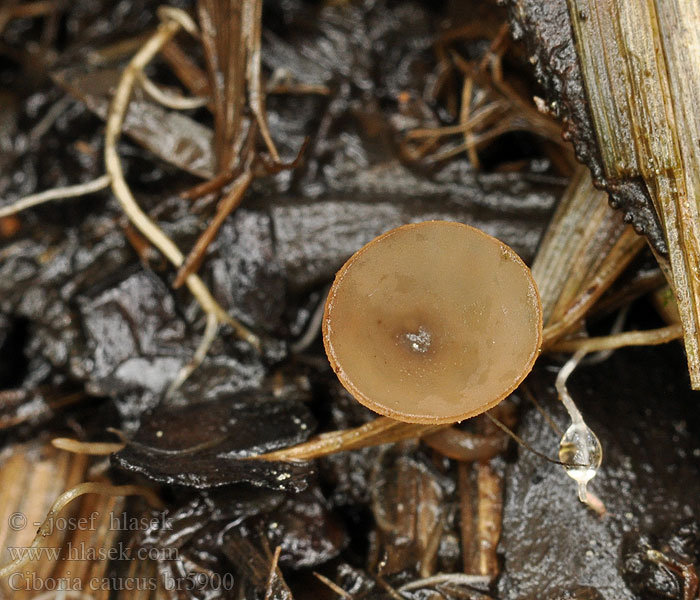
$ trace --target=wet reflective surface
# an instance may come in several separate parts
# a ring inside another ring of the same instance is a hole
[[[397,229],[379,238],[352,257],[338,274],[326,307],[324,338],[329,356],[342,382],[361,402],[383,414],[412,422],[456,421],[486,410],[515,388],[531,367],[537,354],[540,339],[541,313],[539,302],[529,271],[511,249],[480,231],[455,223],[433,221]]]

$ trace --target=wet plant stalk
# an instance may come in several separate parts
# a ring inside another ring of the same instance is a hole
[[[675,294],[682,322],[691,383],[695,389],[700,389],[700,222],[699,216],[700,182],[698,133],[700,125],[697,109],[700,99],[700,4],[683,0],[649,0],[645,2],[628,2],[624,0],[568,0],[569,12],[606,179],[610,182],[642,181],[656,209],[668,245],[668,258],[659,256],[661,263],[668,262],[667,272]]]

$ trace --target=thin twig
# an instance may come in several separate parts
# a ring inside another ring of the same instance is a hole
[[[404,597],[394,588],[379,574],[374,577],[377,582],[388,594],[391,597],[395,600],[404,600]]]
[[[578,350],[589,352],[618,349],[629,346],[661,345],[680,338],[683,334],[681,324],[675,324],[665,327],[651,330],[631,331],[606,336],[565,340],[559,341],[548,350],[555,352],[574,352]]]
[[[22,554],[19,558],[0,568],[0,579],[7,576],[16,571],[32,560],[33,555],[30,549],[43,547],[43,542],[50,534],[53,528],[55,519],[65,507],[75,499],[83,495],[93,493],[111,496],[143,495],[151,505],[157,508],[163,508],[162,502],[152,490],[138,485],[113,486],[108,484],[95,482],[86,482],[77,485],[59,496],[53,504],[30,546]]]
[[[54,438],[50,442],[55,448],[78,454],[83,454],[95,456],[106,456],[119,451],[125,447],[125,443],[88,442],[81,442],[77,440],[69,438]]]
[[[521,388],[528,399],[533,403],[535,407],[547,422],[553,430],[559,437],[563,436],[563,432],[561,429],[547,412],[528,387],[525,383]]]
[[[108,187],[111,182],[111,176],[106,174],[88,182],[71,186],[50,189],[43,192],[27,196],[7,206],[0,207],[0,218],[4,218],[41,204],[54,200],[78,197],[97,192]]]
[[[353,596],[336,584],[331,580],[319,573],[314,571],[313,575],[332,590],[338,595],[345,600],[353,600]]]
[[[167,390],[165,397],[170,398],[182,385],[194,371],[204,360],[217,334],[219,322],[215,314],[209,313],[207,316],[207,321],[204,333],[200,342],[191,360],[185,365],[180,370],[176,377]]]
[[[216,236],[228,215],[240,205],[249,186],[253,179],[252,173],[247,169],[236,179],[231,189],[218,204],[216,214],[204,231],[197,240],[194,246],[178,270],[173,286],[176,290],[200,267],[208,247]]]
[[[448,126],[437,128],[421,128],[412,130],[406,133],[405,139],[433,138],[451,135],[467,133],[475,127],[485,123],[487,120],[500,112],[505,112],[508,108],[506,103],[501,101],[494,101],[479,111],[474,113],[469,119],[456,125]]]
[[[470,472],[472,464],[460,461],[458,464],[458,489],[460,520],[460,529],[463,571],[466,573],[470,573],[474,571],[474,517],[473,511]]]
[[[485,415],[498,427],[513,439],[517,443],[531,452],[540,458],[550,463],[569,468],[574,467],[583,467],[587,465],[572,463],[565,463],[559,460],[550,457],[534,448],[514,432],[510,428],[487,412],[486,411]]]
[[[177,21],[171,18],[175,8],[166,12],[167,17],[132,59],[125,69],[119,82],[109,109],[106,126],[104,159],[106,171],[111,177],[112,189],[127,216],[138,230],[178,268],[183,264],[184,257],[176,245],[146,214],[139,206],[125,180],[117,148],[123,123],[133,89],[140,73],[159,51],[182,27],[182,21],[192,20],[183,10]],[[197,275],[192,274],[187,277],[186,284],[205,312],[215,314],[219,321],[229,324],[239,336],[255,347],[260,349],[260,342],[257,336],[236,320],[229,316],[213,297],[204,283]]]
[[[265,600],[273,600],[274,594],[274,586],[275,580],[278,576],[278,563],[281,552],[281,546],[277,546],[274,553],[271,563],[271,566],[267,583],[266,591],[265,596]]]
[[[207,105],[210,100],[205,97],[187,97],[170,92],[163,89],[149,78],[145,73],[140,72],[139,77],[139,82],[145,93],[155,101],[168,108],[175,110],[187,110],[199,108]]]
[[[398,592],[405,592],[434,586],[442,584],[449,584],[463,586],[484,586],[490,583],[491,578],[484,575],[472,575],[460,573],[446,573],[442,574],[438,574],[406,583],[398,588]]]

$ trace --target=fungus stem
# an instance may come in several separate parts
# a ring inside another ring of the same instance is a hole
[[[111,184],[111,176],[106,174],[93,180],[80,184],[69,186],[50,189],[42,192],[24,197],[17,201],[9,205],[0,207],[0,218],[7,217],[41,204],[54,200],[78,197],[96,192],[106,188]]]
[[[290,344],[290,348],[295,355],[308,349],[320,333],[325,306],[325,302],[331,286],[327,286],[321,296],[321,299],[308,321],[306,329],[302,336],[297,340]]]
[[[621,333],[631,305],[627,304],[619,310],[608,336],[616,335]],[[585,358],[585,363],[590,366],[604,362],[614,353],[615,349],[614,348],[597,351],[594,355]],[[573,352],[579,348],[575,348]]]

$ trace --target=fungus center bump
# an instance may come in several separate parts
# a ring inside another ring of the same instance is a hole
[[[420,326],[417,332],[406,332],[399,335],[400,342],[407,347],[413,352],[421,354],[426,354],[430,350],[432,339],[431,333],[422,326]]]

